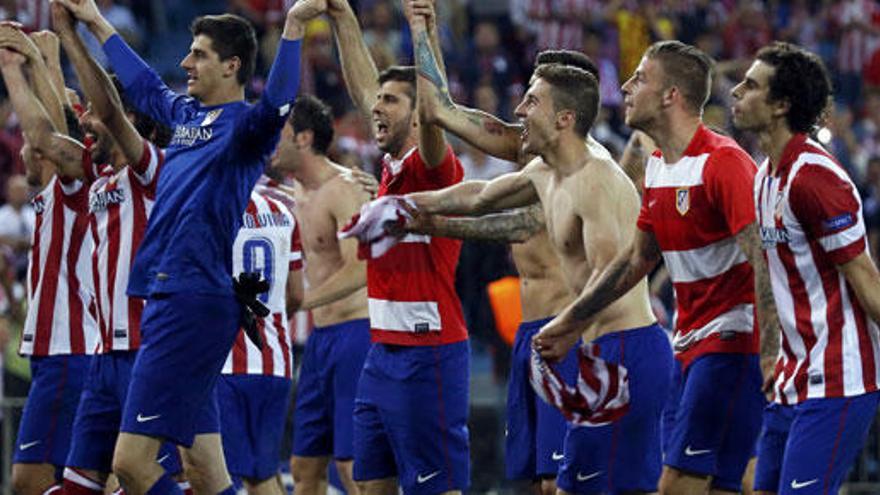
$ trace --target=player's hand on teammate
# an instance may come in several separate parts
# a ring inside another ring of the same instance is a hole
[[[379,184],[376,178],[371,174],[360,169],[352,168],[340,175],[345,180],[360,187],[365,192],[370,195],[370,199],[374,199],[377,197]]]
[[[409,215],[409,217],[403,227],[403,233],[430,233],[436,222],[436,218],[434,215],[426,213],[418,208],[404,202],[403,206]]]
[[[541,357],[549,362],[556,362],[562,360],[577,343],[581,336],[582,324],[575,324],[572,320],[568,319],[563,314],[556,317],[541,328],[540,332],[533,338],[532,346],[537,350]]]
[[[78,20],[87,24],[93,23],[101,18],[101,14],[94,0],[50,0],[54,3],[58,3],[62,5]]]

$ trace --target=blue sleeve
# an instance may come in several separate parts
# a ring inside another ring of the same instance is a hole
[[[185,118],[183,112],[186,107],[192,105],[191,98],[176,93],[166,86],[156,73],[132,50],[118,34],[114,34],[103,44],[103,49],[114,71],[122,84],[125,91],[124,98],[140,111],[165,125],[172,126],[176,122]]]
[[[284,124],[298,90],[300,67],[300,40],[286,40],[282,38],[264,90],[260,100],[243,114],[236,128],[236,143],[248,143],[247,148],[259,156],[270,154],[277,143],[280,131]]]

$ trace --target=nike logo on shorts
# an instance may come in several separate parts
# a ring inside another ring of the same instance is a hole
[[[161,414],[149,416],[143,416],[143,415],[139,413],[136,418],[137,423],[142,423],[151,421],[157,419],[161,417]]]
[[[42,442],[39,440],[37,441],[30,442],[28,443],[24,443],[19,445],[19,449],[23,451],[35,446]]]
[[[685,455],[690,456],[694,456],[706,454],[711,452],[711,449],[697,450],[693,450],[690,445],[688,445],[685,450]]]
[[[807,481],[803,482],[799,482],[795,479],[793,479],[791,483],[791,487],[793,490],[797,490],[814,484],[818,482],[819,481],[818,479],[814,479]]]
[[[424,483],[437,476],[441,473],[440,472],[439,470],[424,476],[420,475],[417,475],[417,483],[420,484]]]
[[[579,471],[576,475],[576,478],[578,482],[583,482],[598,477],[601,473],[601,471],[597,471],[587,475],[582,475]]]
[[[564,455],[556,452],[554,451],[551,455],[551,459],[554,461],[558,461],[563,459],[564,457]]]

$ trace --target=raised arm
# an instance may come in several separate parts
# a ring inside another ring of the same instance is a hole
[[[540,202],[537,192],[525,170],[506,174],[489,181],[466,181],[439,190],[419,192],[407,195],[416,205],[417,209],[427,214],[460,215],[477,216],[509,209],[528,206]]]
[[[534,204],[527,207],[479,217],[451,217],[416,213],[412,221],[407,224],[406,231],[440,237],[510,243],[523,243],[545,228],[545,223],[543,210],[540,204]]]
[[[59,96],[64,106],[71,106],[67,98],[66,87],[62,68],[61,64],[59,39],[55,32],[46,30],[31,33],[30,37],[40,52],[47,69],[50,81],[54,90]]]
[[[429,36],[427,24],[429,17],[412,13],[411,9],[406,9],[410,11],[409,22],[413,38],[414,58],[418,75],[417,80],[417,105],[419,113],[419,153],[425,162],[427,168],[433,168],[443,163],[447,150],[447,143],[442,128],[426,122],[428,113],[426,107],[432,104],[434,98],[445,98],[444,101],[449,102],[448,90],[444,75],[440,66],[436,59]],[[437,91],[445,91],[445,94],[429,97],[428,94]],[[427,1],[428,6],[432,6],[431,2]]]
[[[74,68],[87,101],[91,104],[91,111],[110,129],[114,129],[114,139],[120,147],[129,163],[134,164],[140,162],[144,151],[143,139],[126,116],[120,96],[109,76],[90,54],[75,28],[75,22],[66,8],[53,1],[52,8],[53,24],[70,61]]]
[[[38,48],[31,39],[19,29],[11,24],[0,24],[0,45],[22,54],[26,59],[30,74],[30,78],[33,89],[37,97],[43,104],[48,116],[57,130],[65,134],[68,132],[67,122],[65,118],[61,97],[55,90],[51,80],[50,73]]]
[[[282,36],[263,92],[258,103],[252,106],[237,123],[235,131],[236,138],[234,142],[246,152],[258,156],[267,156],[276,147],[280,131],[284,125],[289,111],[295,100],[299,84],[301,39],[304,33],[304,21],[298,9],[299,2],[288,11]]]
[[[126,43],[101,13],[93,0],[52,0],[63,5],[77,19],[85,24],[100,42],[113,70],[124,87],[127,99],[138,110],[165,125],[172,127],[175,121],[183,117],[182,111],[193,103],[190,98],[177,94],[167,87],[159,77]]]
[[[339,52],[343,75],[350,96],[361,113],[369,117],[379,89],[378,76],[378,71],[366,45],[362,32],[357,19],[352,9],[346,0],[328,0],[328,10],[334,25],[334,33]]]
[[[48,116],[42,104],[35,96],[23,72],[23,67],[26,59],[22,54],[0,47],[0,69],[9,94],[10,100],[20,120],[25,138],[33,152],[38,152],[45,158],[55,163],[63,176],[78,178],[83,176],[82,162],[83,146],[76,141],[58,132]]]

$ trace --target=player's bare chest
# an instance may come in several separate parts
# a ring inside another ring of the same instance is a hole
[[[547,229],[551,242],[561,255],[566,256],[575,255],[583,251],[582,235],[581,228],[582,223],[577,213],[577,201],[576,192],[565,184],[561,184],[549,179],[542,188],[544,192],[539,192],[545,212]]]
[[[301,228],[300,233],[304,248],[307,254],[338,246],[337,236],[337,225],[324,201],[318,195],[296,194],[297,216]]]

